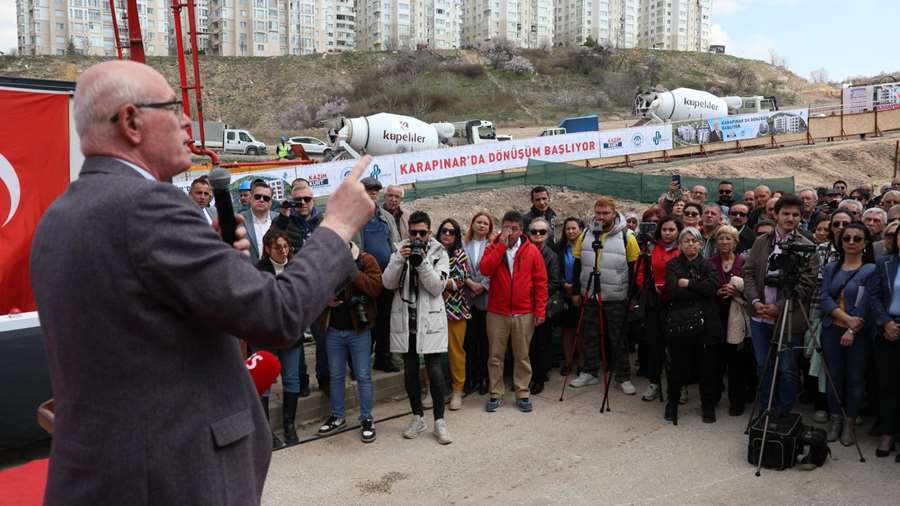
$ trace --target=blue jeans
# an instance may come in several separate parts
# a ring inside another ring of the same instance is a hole
[[[340,418],[344,417],[345,378],[348,351],[351,358],[353,372],[356,378],[360,409],[359,420],[373,419],[372,415],[373,403],[373,387],[370,364],[371,346],[371,335],[369,329],[358,333],[351,330],[340,330],[329,327],[326,335],[327,351],[330,375],[330,399],[331,415]]]
[[[275,355],[276,355],[281,364],[281,375],[284,392],[293,393],[299,393],[300,389],[300,380],[301,376],[306,374],[305,356],[302,344],[294,347],[285,349],[269,349]],[[261,397],[269,397],[269,390],[266,390]],[[251,352],[255,353],[260,348],[251,347]]]
[[[802,336],[793,336],[789,334],[784,336],[783,347],[790,348],[780,352],[778,371],[778,377],[773,404],[773,409],[779,413],[787,413],[792,410],[796,397],[800,380],[799,371],[799,365],[800,350],[796,348],[802,341]],[[760,386],[759,399],[760,405],[764,410],[768,404],[775,356],[771,357],[770,364],[765,364],[772,340],[777,341],[778,336],[774,324],[751,321],[751,338],[759,376],[762,380]]]
[[[821,338],[825,361],[837,391],[836,395],[831,383],[827,383],[829,412],[833,415],[840,415],[841,411],[838,402],[839,397],[845,404],[846,412],[849,417],[857,417],[864,399],[866,383],[865,368],[870,348],[869,339],[863,335],[858,334],[854,337],[852,345],[848,347],[840,345],[840,340],[846,329],[833,325],[822,325]]]
[[[310,328],[310,332],[313,336],[315,344],[316,360],[316,369],[315,373],[317,381],[326,380],[329,378],[329,362],[327,354],[327,347],[325,341],[325,333],[322,329],[322,326],[315,322]]]

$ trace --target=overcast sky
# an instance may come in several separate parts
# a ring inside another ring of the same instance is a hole
[[[809,78],[810,71],[825,68],[832,80],[843,80],[849,76],[874,75],[883,72],[900,73],[900,59],[896,50],[900,47],[900,11],[897,0],[713,0],[713,32],[712,43],[725,44],[727,53],[738,56],[768,61],[770,48],[787,60],[788,67],[802,77]],[[0,0],[0,50],[5,52],[17,46],[16,25],[16,0]]]

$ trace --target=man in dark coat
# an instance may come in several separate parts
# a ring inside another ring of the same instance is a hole
[[[240,355],[238,337],[260,346],[290,346],[329,301],[338,285],[357,271],[345,242],[374,211],[358,179],[369,159],[362,160],[329,201],[332,211],[295,260],[277,278],[258,271],[249,260],[247,239],[238,239],[233,248],[220,240],[198,208],[182,191],[164,181],[190,166],[189,119],[183,115],[175,93],[158,71],[132,61],[110,61],[91,67],[79,78],[73,111],[85,161],[79,177],[47,211],[36,231],[31,256],[32,282],[41,317],[56,410],[45,505],[127,504],[132,505],[259,505],[271,453],[271,437],[255,388]],[[247,232],[239,226],[238,238]]]

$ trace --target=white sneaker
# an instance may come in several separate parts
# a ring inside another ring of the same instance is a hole
[[[417,437],[420,433],[426,430],[426,425],[422,417],[418,415],[413,415],[407,428],[402,433],[403,437],[407,439],[413,439]]]
[[[568,384],[574,388],[578,388],[586,386],[599,384],[600,381],[598,377],[586,372],[582,372]]]
[[[687,386],[682,386],[681,389],[679,403],[683,405],[688,403],[689,398],[688,395],[688,390]]]
[[[452,439],[446,426],[446,423],[444,419],[435,420],[434,429],[434,434],[440,444],[444,445],[452,443]]]
[[[642,394],[641,399],[644,401],[652,401],[656,400],[660,397],[660,393],[659,386],[651,382],[648,386],[646,391]]]
[[[462,392],[458,391],[454,391],[451,397],[449,407],[450,410],[457,410],[461,409],[462,401]]]
[[[635,395],[637,391],[635,386],[628,380],[617,384],[622,392],[628,395]]]
[[[429,389],[426,393],[426,394],[422,399],[422,404],[424,409],[431,409],[433,406],[433,400]]]

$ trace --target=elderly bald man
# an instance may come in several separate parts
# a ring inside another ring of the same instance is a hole
[[[188,121],[173,90],[156,70],[135,62],[117,61],[98,64],[86,70],[77,83],[74,101],[75,122],[85,160],[79,176],[49,208],[37,228],[31,256],[32,283],[40,311],[56,410],[45,505],[149,504],[240,505],[259,504],[273,442],[256,390],[240,355],[238,337],[258,346],[288,346],[295,342],[328,303],[339,284],[356,275],[356,266],[346,245],[351,235],[372,215],[374,206],[357,180],[369,160],[361,160],[329,201],[327,217],[298,256],[277,278],[257,270],[248,258],[246,238],[226,246],[184,192],[163,181],[190,167]]]

